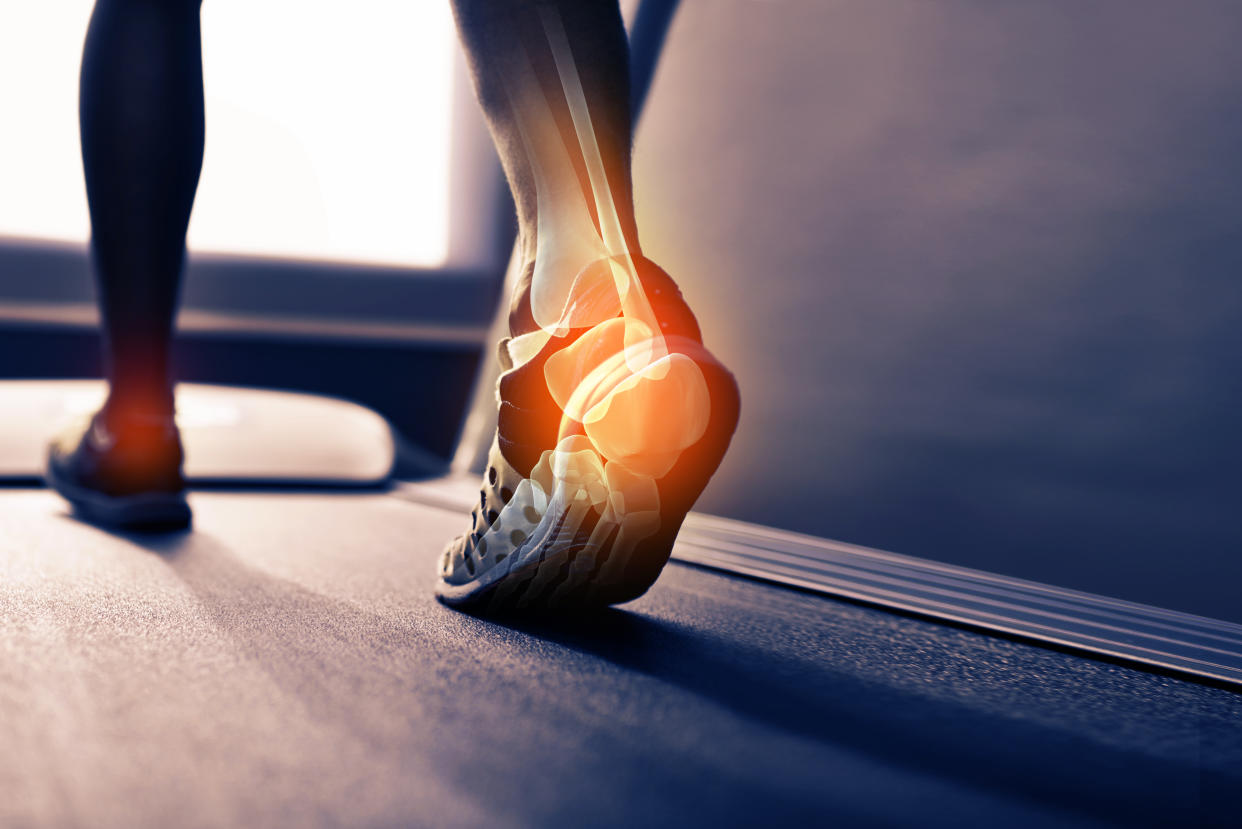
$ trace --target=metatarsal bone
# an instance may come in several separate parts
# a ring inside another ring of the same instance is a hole
[[[609,502],[600,523],[616,530],[608,556],[597,578],[600,584],[612,584],[620,580],[622,572],[629,562],[638,543],[656,533],[660,529],[661,517],[659,511],[660,500],[656,484],[650,477],[636,474],[617,463],[609,462],[604,467],[606,482],[609,488]]]
[[[555,485],[546,513],[557,521],[545,522],[538,537],[527,553],[527,557],[536,556],[536,549],[567,550],[575,543],[580,529],[592,511],[606,502],[609,493],[605,481],[603,465],[587,439],[581,436],[572,436],[562,439],[550,459]],[[539,599],[548,585],[561,576],[561,568],[557,566],[541,566],[532,578],[520,606]],[[572,553],[580,556],[585,551],[577,550]]]
[[[599,555],[607,548],[605,564],[599,568],[602,583],[614,583],[620,579],[620,573],[628,563],[638,543],[658,531],[660,522],[658,487],[651,478],[634,474],[618,464],[610,462],[604,465],[604,480],[608,490],[608,497],[601,515],[587,543],[578,551],[569,568],[564,582],[554,595],[568,595],[573,593],[595,573]]]

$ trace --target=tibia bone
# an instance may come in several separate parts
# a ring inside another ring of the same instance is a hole
[[[596,206],[602,243],[612,257],[610,267],[623,314],[628,323],[625,333],[626,346],[644,343],[644,350],[626,356],[632,370],[638,371],[646,361],[658,360],[668,352],[664,348],[658,322],[637,276],[631,252],[628,248],[609,185],[601,151],[595,137],[586,99],[562,22],[554,9],[541,6],[541,16],[573,123]]]
[[[578,139],[579,147],[588,175],[596,206],[602,241],[609,253],[618,256],[628,251],[607,179],[601,152],[595,138],[585,97],[569,43],[559,16],[553,8],[544,7],[539,10],[549,42],[558,74]],[[618,290],[624,292],[625,286],[618,283]]]
[[[547,332],[559,334],[569,327],[586,327],[616,315],[621,308],[611,270],[604,264],[610,256],[594,225],[576,173],[534,71],[526,61],[506,85],[523,148],[531,166],[536,192],[536,255],[531,287],[531,308],[534,321]]]

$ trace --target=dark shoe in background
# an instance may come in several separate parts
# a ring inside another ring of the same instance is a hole
[[[184,455],[179,432],[172,416],[155,416],[143,414],[114,415],[106,406],[91,418],[66,430],[49,447],[46,471],[47,484],[73,505],[76,514],[83,519],[109,528],[157,531],[185,529],[192,522],[182,470]]]

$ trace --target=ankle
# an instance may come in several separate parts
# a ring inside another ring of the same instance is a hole
[[[165,423],[174,419],[175,407],[173,392],[170,388],[130,388],[113,384],[102,410],[109,424],[129,423],[140,424],[153,424]]]
[[[677,284],[667,272],[653,261],[638,253],[631,257],[641,287],[660,324],[661,333],[667,336],[680,336],[701,342],[701,333],[696,319],[686,303]],[[516,337],[534,332],[541,327],[535,320],[532,304],[532,291],[537,262],[532,258],[525,262],[510,298],[508,322],[511,336]],[[587,262],[584,269],[595,263]],[[567,296],[565,302],[569,303],[572,299]]]

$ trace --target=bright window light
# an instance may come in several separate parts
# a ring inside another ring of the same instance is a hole
[[[452,60],[454,37],[448,3],[407,0],[256,0],[247,3],[205,2],[202,13],[207,114],[207,150],[188,241],[194,251],[420,266],[442,265],[447,252]],[[11,3],[0,11],[0,235],[82,242],[89,233],[78,140],[77,89],[80,54],[92,0],[58,0],[54,3]]]

